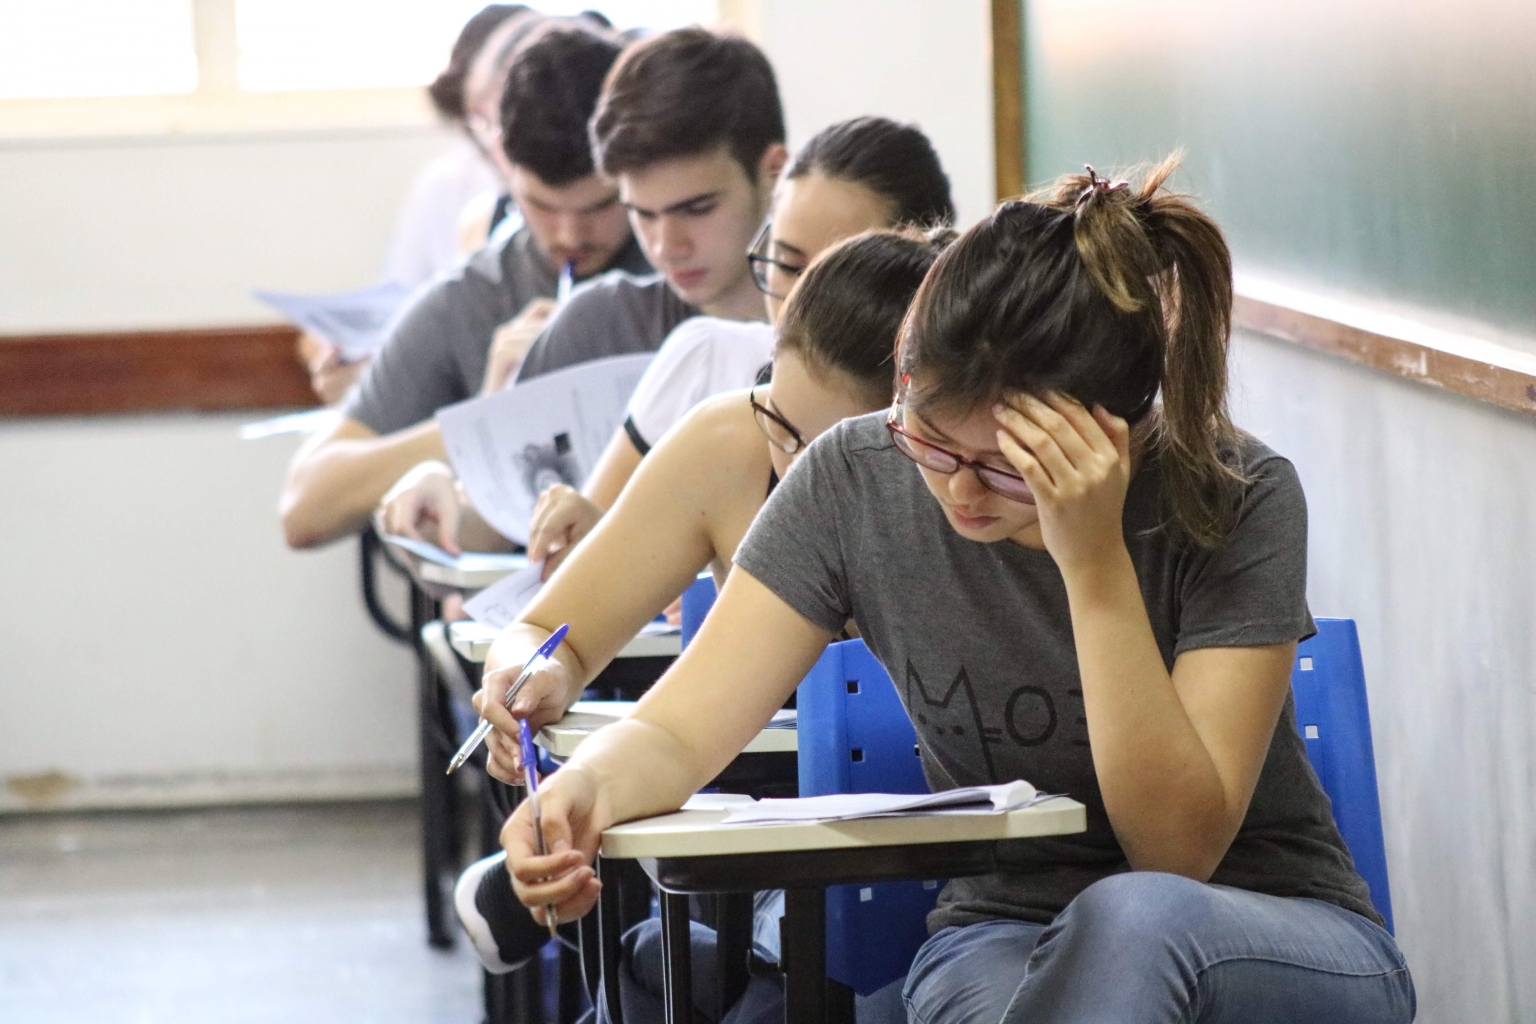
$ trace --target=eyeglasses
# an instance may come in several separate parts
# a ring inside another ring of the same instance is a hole
[[[808,443],[794,426],[773,409],[759,403],[755,397],[758,389],[768,385],[772,363],[765,365],[757,374],[757,382],[749,392],[748,398],[758,427],[771,443],[786,454],[795,455],[804,449]]]
[[[766,222],[749,249],[747,257],[755,285],[762,293],[780,301],[784,300],[795,281],[804,270],[805,266],[797,266],[775,259],[768,255],[772,222]]]
[[[898,451],[921,467],[943,475],[952,475],[964,467],[974,471],[979,482],[987,489],[1009,500],[1034,505],[1036,500],[1027,481],[1019,475],[972,460],[919,437],[906,430],[900,423],[904,396],[904,388],[891,407],[886,426]]]

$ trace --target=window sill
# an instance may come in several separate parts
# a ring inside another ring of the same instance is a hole
[[[127,140],[176,140],[203,137],[313,133],[319,131],[435,128],[441,124],[420,87],[403,88],[260,93],[230,92],[222,94],[202,92],[165,96],[0,101],[0,148],[30,148],[40,144]]]

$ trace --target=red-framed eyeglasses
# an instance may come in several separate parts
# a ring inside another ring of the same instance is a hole
[[[963,456],[917,436],[906,429],[901,423],[907,381],[904,376],[902,385],[888,415],[886,427],[898,451],[919,466],[942,475],[951,475],[964,468],[972,469],[981,484],[989,490],[1009,500],[1034,505],[1035,498],[1027,481],[1018,474],[996,468]]]

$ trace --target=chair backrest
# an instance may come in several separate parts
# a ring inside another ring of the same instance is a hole
[[[682,593],[681,645],[686,648],[696,634],[714,602],[717,595],[713,574],[707,571],[699,574],[693,583]]]
[[[888,674],[860,639],[830,644],[797,690],[799,794],[803,796],[864,792],[925,793],[929,790],[921,766],[914,729]],[[919,947],[927,939],[926,914],[933,909],[941,884],[933,881],[830,887],[826,893],[826,975],[866,996],[906,974]]]
[[[1369,885],[1372,902],[1391,932],[1393,923],[1365,681],[1357,631],[1353,620],[1318,618],[1318,635],[1299,644],[1292,679],[1297,727],[1305,742],[1308,758],[1332,804],[1333,815],[1359,873]]]

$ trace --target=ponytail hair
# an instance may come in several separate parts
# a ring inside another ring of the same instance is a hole
[[[868,231],[842,241],[818,254],[790,291],[779,319],[776,348],[795,352],[816,372],[836,371],[851,379],[872,408],[886,406],[892,399],[895,342],[903,320],[917,290],[944,248],[957,237],[950,228],[939,226],[925,231],[913,228]]]
[[[1218,226],[1187,197],[1163,188],[1181,158],[1177,152],[1146,173],[1139,185],[1104,180],[1092,172],[1064,177],[1047,188],[1002,206],[963,236],[935,265],[903,327],[901,373],[913,375],[915,410],[938,407],[965,414],[1013,392],[1059,392],[1129,420],[1158,462],[1167,514],[1189,539],[1204,547],[1219,543],[1235,523],[1238,489],[1246,479],[1233,462],[1238,437],[1225,400],[1233,282],[1230,253]]]

